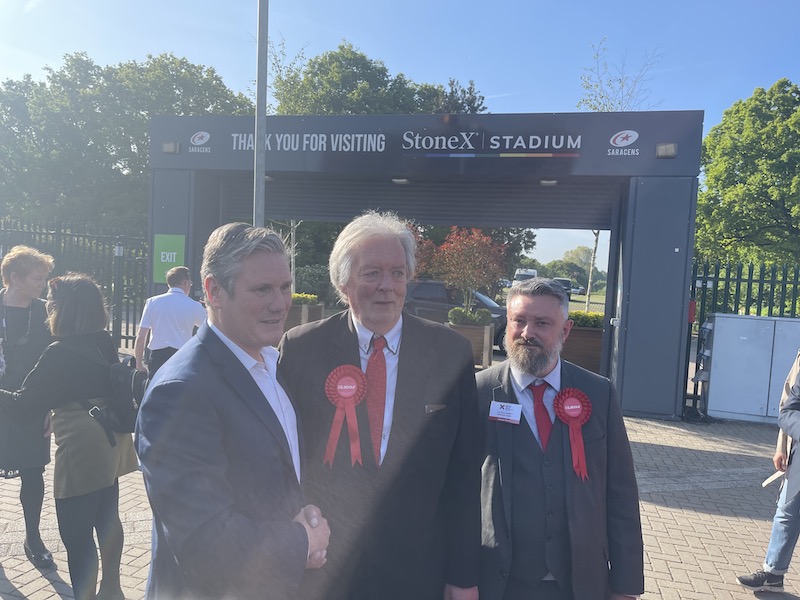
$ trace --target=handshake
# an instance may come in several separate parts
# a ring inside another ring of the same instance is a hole
[[[306,565],[306,569],[319,569],[327,562],[326,554],[330,536],[330,530],[327,520],[323,517],[320,509],[313,505],[307,505],[299,511],[293,520],[303,525],[306,531],[308,540],[308,556]]]

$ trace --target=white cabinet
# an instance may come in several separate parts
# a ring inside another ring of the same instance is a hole
[[[712,326],[711,336],[706,346],[711,353],[706,365],[709,371],[707,406],[708,414],[714,417],[742,420],[772,422],[778,415],[780,398],[786,376],[800,346],[800,320],[795,319],[719,314],[714,314],[708,319]]]

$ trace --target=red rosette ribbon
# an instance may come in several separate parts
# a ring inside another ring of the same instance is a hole
[[[361,369],[353,365],[342,365],[333,370],[326,379],[325,386],[326,395],[329,400],[336,408],[328,439],[323,463],[331,467],[343,425],[346,421],[350,442],[351,464],[362,464],[360,441],[355,406],[363,400],[366,394],[367,383],[366,378]]]
[[[592,412],[591,402],[584,392],[574,388],[565,388],[558,393],[554,401],[555,412],[559,419],[569,427],[569,435],[572,454],[572,462],[575,473],[583,480],[588,480],[588,475],[583,438],[581,428],[588,420]]]

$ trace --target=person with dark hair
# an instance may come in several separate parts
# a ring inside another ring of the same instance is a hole
[[[110,334],[106,331],[108,316],[101,291],[92,279],[82,274],[70,273],[50,280],[47,307],[50,331],[57,340],[46,349],[17,392],[0,391],[0,410],[11,419],[28,417],[42,419],[52,411],[52,425],[56,446],[53,488],[59,531],[67,553],[69,571],[76,600],[120,600],[124,598],[120,583],[120,565],[123,546],[123,532],[118,510],[119,488],[118,477],[138,469],[130,434],[114,433],[116,445],[112,446],[103,427],[84,408],[85,401],[102,407],[112,392],[109,365],[119,360]],[[99,541],[103,577],[97,593],[98,559],[93,532]]]
[[[306,489],[309,500],[322,506],[331,524],[330,564],[323,570],[308,573],[300,598],[407,600],[477,600],[480,544],[480,514],[479,497],[481,452],[473,359],[469,342],[453,330],[403,312],[408,280],[414,277],[416,240],[407,223],[392,213],[367,212],[350,222],[338,236],[329,260],[331,281],[349,309],[328,319],[290,329],[281,342],[279,367],[296,399],[308,451]]]
[[[169,269],[166,273],[166,278],[169,288],[167,292],[147,299],[142,314],[134,346],[134,352],[137,370],[148,372],[150,379],[166,361],[184,344],[191,338],[195,327],[199,327],[206,320],[206,312],[202,304],[189,297],[192,285],[189,269],[183,265]],[[146,344],[150,351],[150,358],[146,368],[144,362],[144,352]]]
[[[624,600],[644,593],[643,545],[636,480],[632,454],[615,389],[608,379],[563,360],[559,355],[573,325],[568,315],[569,301],[564,286],[552,279],[532,278],[510,288],[507,299],[506,361],[476,374],[478,394],[485,434],[485,456],[482,469],[481,503],[482,511],[481,600]]]
[[[3,258],[0,268],[4,286],[0,293],[1,314],[0,327],[0,390],[16,391],[52,339],[47,325],[45,303],[40,297],[55,263],[52,257],[33,248],[20,245],[12,248]],[[36,415],[23,419],[0,419],[0,478],[20,477],[20,500],[23,511],[26,532],[24,551],[29,560],[38,568],[49,568],[54,566],[52,555],[41,539],[39,528],[44,495],[44,466],[50,462],[50,437],[49,416]]]
[[[302,441],[293,404],[276,369],[278,354],[274,347],[280,339],[291,302],[292,281],[284,246],[279,236],[270,230],[234,222],[217,228],[210,236],[204,249],[201,271],[209,317],[194,336],[156,373],[141,404],[136,427],[136,443],[148,496],[154,514],[151,563],[145,595],[148,599],[290,600],[298,597],[296,587],[305,570],[324,566],[330,529],[317,507],[305,505],[300,483],[304,474],[301,467]]]

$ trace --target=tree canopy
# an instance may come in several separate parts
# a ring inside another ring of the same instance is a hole
[[[705,176],[704,187],[698,198],[696,246],[698,255],[705,258],[773,262],[796,261],[800,253],[800,88],[784,77],[768,89],[757,88],[749,99],[738,101],[723,114],[722,121],[711,129],[703,142],[702,161]]]
[[[433,114],[440,113],[480,113],[486,111],[483,95],[478,92],[472,80],[465,88],[455,79],[449,79],[447,87],[440,84],[417,84],[401,73],[391,76],[383,61],[371,59],[348,42],[342,42],[336,50],[328,51],[307,60],[302,52],[288,60],[283,44],[272,45],[271,60],[272,71],[271,75],[272,93],[277,103],[273,110],[280,115]]]
[[[164,114],[183,116],[211,114],[247,114],[253,112],[252,102],[245,96],[229,90],[214,69],[194,64],[170,54],[150,56],[143,62],[131,61],[105,67],[97,65],[84,53],[65,55],[63,65],[56,69],[47,67],[45,81],[34,81],[30,75],[0,83],[0,214],[20,218],[54,218],[66,221],[91,221],[141,230],[147,223],[147,173],[149,143],[148,132],[150,116]]]

